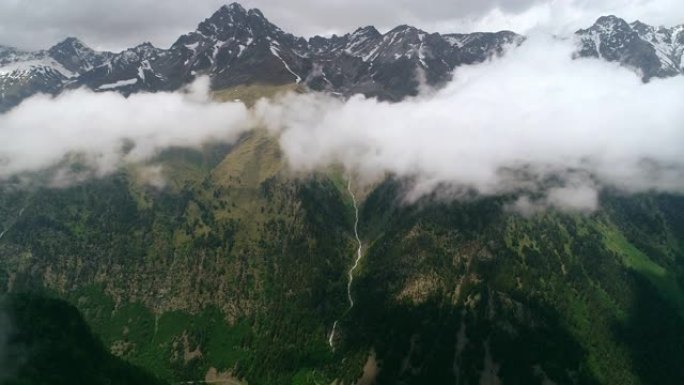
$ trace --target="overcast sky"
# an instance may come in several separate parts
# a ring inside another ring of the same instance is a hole
[[[374,25],[383,31],[400,24],[410,24],[433,32],[463,32],[508,29],[523,33],[533,29],[546,29],[556,33],[566,33],[590,24],[600,15],[615,14],[631,21],[638,19],[651,24],[675,25],[684,23],[684,1],[678,0],[402,0],[242,0],[242,4],[247,8],[258,7],[274,23],[289,32],[304,36],[349,32],[360,26]],[[68,36],[76,36],[94,48],[119,50],[147,40],[160,47],[168,47],[180,34],[193,30],[199,22],[228,1],[217,0],[0,0],[0,44],[29,48],[46,48]]]

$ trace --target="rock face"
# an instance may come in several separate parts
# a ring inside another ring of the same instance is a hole
[[[457,34],[441,35],[437,33],[428,33],[410,26],[402,25],[382,35],[372,26],[358,29],[354,33],[329,38],[315,37],[309,40],[310,54],[314,63],[314,70],[307,76],[308,84],[311,88],[347,94],[360,93],[385,99],[398,100],[408,95],[415,95],[421,81],[431,85],[437,85],[450,79],[451,70],[460,65],[481,62],[496,54],[500,54],[507,45],[522,43],[523,37],[512,32]]]
[[[0,112],[8,110],[35,93],[55,94],[67,89],[85,86],[96,91],[117,91],[124,94],[175,90],[190,82],[198,75],[210,75],[213,89],[221,89],[243,84],[265,83],[270,84],[302,83],[312,89],[346,96],[359,93],[387,100],[398,100],[417,93],[421,83],[437,86],[449,80],[453,69],[460,65],[477,63],[502,53],[507,46],[522,44],[524,37],[509,31],[490,33],[448,34],[430,33],[403,24],[382,35],[371,25],[341,36],[302,38],[285,32],[271,23],[256,9],[248,10],[236,3],[222,7],[210,17],[199,24],[196,30],[183,35],[168,49],[161,49],[146,43],[119,53],[94,51],[75,38],[69,38],[46,51],[28,52],[0,46]],[[679,75],[683,72],[684,26],[669,28],[650,26],[637,21],[631,24],[614,16],[600,17],[591,28],[576,31],[579,41],[578,56],[596,57],[619,62],[638,71],[646,82],[651,78]]]

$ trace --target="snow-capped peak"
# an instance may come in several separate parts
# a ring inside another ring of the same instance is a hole
[[[628,23],[624,20],[616,16],[612,15],[602,16],[597,19],[595,24],[591,27],[606,33],[611,33],[619,31],[628,31],[631,29]]]
[[[594,25],[589,28],[577,31],[577,35],[580,40],[579,56],[592,56],[611,61],[618,61],[636,70],[647,80],[656,76],[672,76],[684,73],[683,53],[684,49],[684,38],[681,26],[670,28],[653,26],[638,20],[628,24],[626,21],[615,16],[605,16],[599,18]]]
[[[373,26],[365,26],[367,27],[363,27],[359,28],[351,34],[351,37],[360,37],[373,38],[380,37],[381,35],[379,31]]]
[[[94,51],[77,38],[68,38],[46,51],[28,52],[0,46],[0,95],[17,89],[21,92],[10,99],[0,98],[0,112],[35,92],[57,92],[68,87],[86,86],[94,90],[115,90],[126,94],[141,91],[176,90],[202,74],[210,76],[214,87],[218,89],[249,83],[278,84],[300,82],[313,89],[348,95],[358,93],[396,100],[415,93],[417,73],[429,84],[436,85],[449,81],[452,71],[458,66],[478,63],[503,53],[508,46],[523,43],[524,37],[509,31],[460,34],[429,33],[408,25],[401,25],[383,34],[370,25],[340,36],[314,37],[307,40],[289,34],[272,24],[258,9],[246,9],[236,2],[222,6],[195,29],[182,36],[168,49],[160,49],[145,43],[116,54]],[[646,80],[655,76],[673,76],[684,72],[684,26],[670,28],[654,27],[639,21],[630,24],[613,15],[599,18],[592,26],[576,32],[579,43],[578,56],[591,56],[621,63],[638,71]],[[32,79],[30,89],[18,89],[15,84],[29,84],[25,79]]]

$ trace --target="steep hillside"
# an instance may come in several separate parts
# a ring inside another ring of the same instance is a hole
[[[250,378],[272,378],[275,384],[303,367],[320,367],[329,355],[326,340],[327,329],[340,309],[344,308],[346,267],[351,250],[349,201],[346,193],[325,175],[299,181],[285,176],[277,142],[258,131],[244,137],[233,149],[207,148],[201,152],[177,149],[161,155],[170,185],[162,190],[136,183],[134,170],[63,189],[16,190],[10,185],[3,185],[2,207],[11,219],[0,244],[2,291],[43,291],[70,301],[81,309],[85,318],[113,352],[169,381],[202,380],[212,367]]]
[[[61,384],[86,383],[90,384],[149,385],[163,383],[144,371],[111,354],[92,333],[76,308],[61,301],[33,295],[10,295],[2,299],[0,318],[0,340],[4,345],[0,358],[0,382],[10,385]]]
[[[214,380],[260,384],[352,382],[359,378],[381,384],[408,383],[578,383],[623,384],[678,383],[684,376],[676,361],[684,348],[680,330],[684,325],[683,198],[651,194],[628,197],[615,193],[602,196],[602,210],[591,215],[548,212],[527,219],[505,209],[514,196],[448,203],[428,198],[411,205],[402,203],[403,182],[390,179],[365,194],[356,193],[361,205],[359,230],[363,254],[350,291],[356,306],[348,313],[347,274],[355,259],[354,211],[344,176],[335,171],[304,178],[288,173],[276,141],[262,130],[249,133],[233,146],[208,146],[201,151],[171,149],[152,162],[162,164],[167,186],[161,189],[142,183],[136,168],[62,189],[2,187],[3,236],[0,240],[0,283],[3,292],[38,292],[72,302],[112,354],[147,369],[166,382]],[[328,340],[335,320],[339,322],[331,346]]]
[[[462,203],[422,202],[409,208],[396,205],[398,183],[388,182],[370,195],[364,207],[362,233],[372,235],[357,287],[357,307],[343,327],[345,346],[373,350],[379,365],[378,383],[513,383],[602,384],[677,383],[684,379],[684,373],[676,363],[684,345],[679,331],[684,325],[682,223],[682,199],[666,196],[624,197],[614,193],[602,196],[603,211],[587,216],[551,212],[527,218],[504,212],[506,197]]]

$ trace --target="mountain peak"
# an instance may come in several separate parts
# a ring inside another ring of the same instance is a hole
[[[265,30],[263,29],[273,30],[278,29],[272,25],[258,9],[251,9],[247,10],[237,3],[233,3],[221,7],[210,17],[199,24],[197,31],[206,37],[210,36],[225,40],[237,33],[252,33],[256,30]]]
[[[222,22],[228,20],[232,21],[236,19],[243,18],[247,16],[255,16],[261,18],[266,18],[260,10],[255,8],[247,10],[240,4],[234,1],[233,3],[226,5],[221,6],[208,20],[214,20]]]
[[[611,35],[617,33],[626,34],[630,34],[634,32],[633,28],[625,20],[614,15],[606,15],[598,18],[593,25],[585,29],[581,29],[575,32],[580,35],[589,33],[593,34],[597,33],[603,35]]]
[[[236,13],[244,14],[247,12],[244,7],[240,4],[236,2],[232,2],[234,3],[224,5],[219,8],[214,14]]]
[[[631,28],[641,34],[654,30],[655,28],[652,26],[642,22],[639,20],[634,21],[630,24]]]
[[[602,16],[598,18],[593,27],[600,27],[605,30],[623,30],[630,29],[629,24],[625,20],[614,15],[608,15],[606,16]]]
[[[70,77],[76,74],[81,74],[90,70],[96,66],[101,64],[112,55],[108,52],[99,52],[94,50],[78,39],[74,37],[69,37],[50,48],[47,52],[50,57],[59,63],[62,67],[71,73],[63,73],[66,77]]]
[[[80,40],[74,37],[69,37],[54,45],[47,52],[54,58],[61,62],[68,61],[76,63],[86,57],[94,55],[96,52],[86,45]]]
[[[603,15],[605,16],[601,16],[596,20],[595,24],[611,24],[615,23],[624,22],[625,21],[621,18],[614,15]]]
[[[352,35],[359,36],[376,37],[381,36],[380,32],[373,26],[368,26],[359,28],[355,31],[354,31]]]
[[[245,18],[248,13],[240,4],[236,3],[230,3],[232,4],[222,6],[200,25],[208,23],[216,26],[220,26],[229,25]]]
[[[151,48],[155,49],[156,48],[151,42],[147,41],[136,46],[135,48]]]
[[[250,9],[247,13],[251,16],[255,16],[266,19],[262,12],[258,9],[256,8],[252,8],[254,9]]]
[[[422,31],[412,26],[404,24],[402,24],[389,31],[389,33],[404,32],[422,32]]]
[[[53,46],[53,48],[69,48],[79,50],[90,50],[90,49],[87,45],[77,38],[75,37],[67,37],[67,38],[58,43]]]

